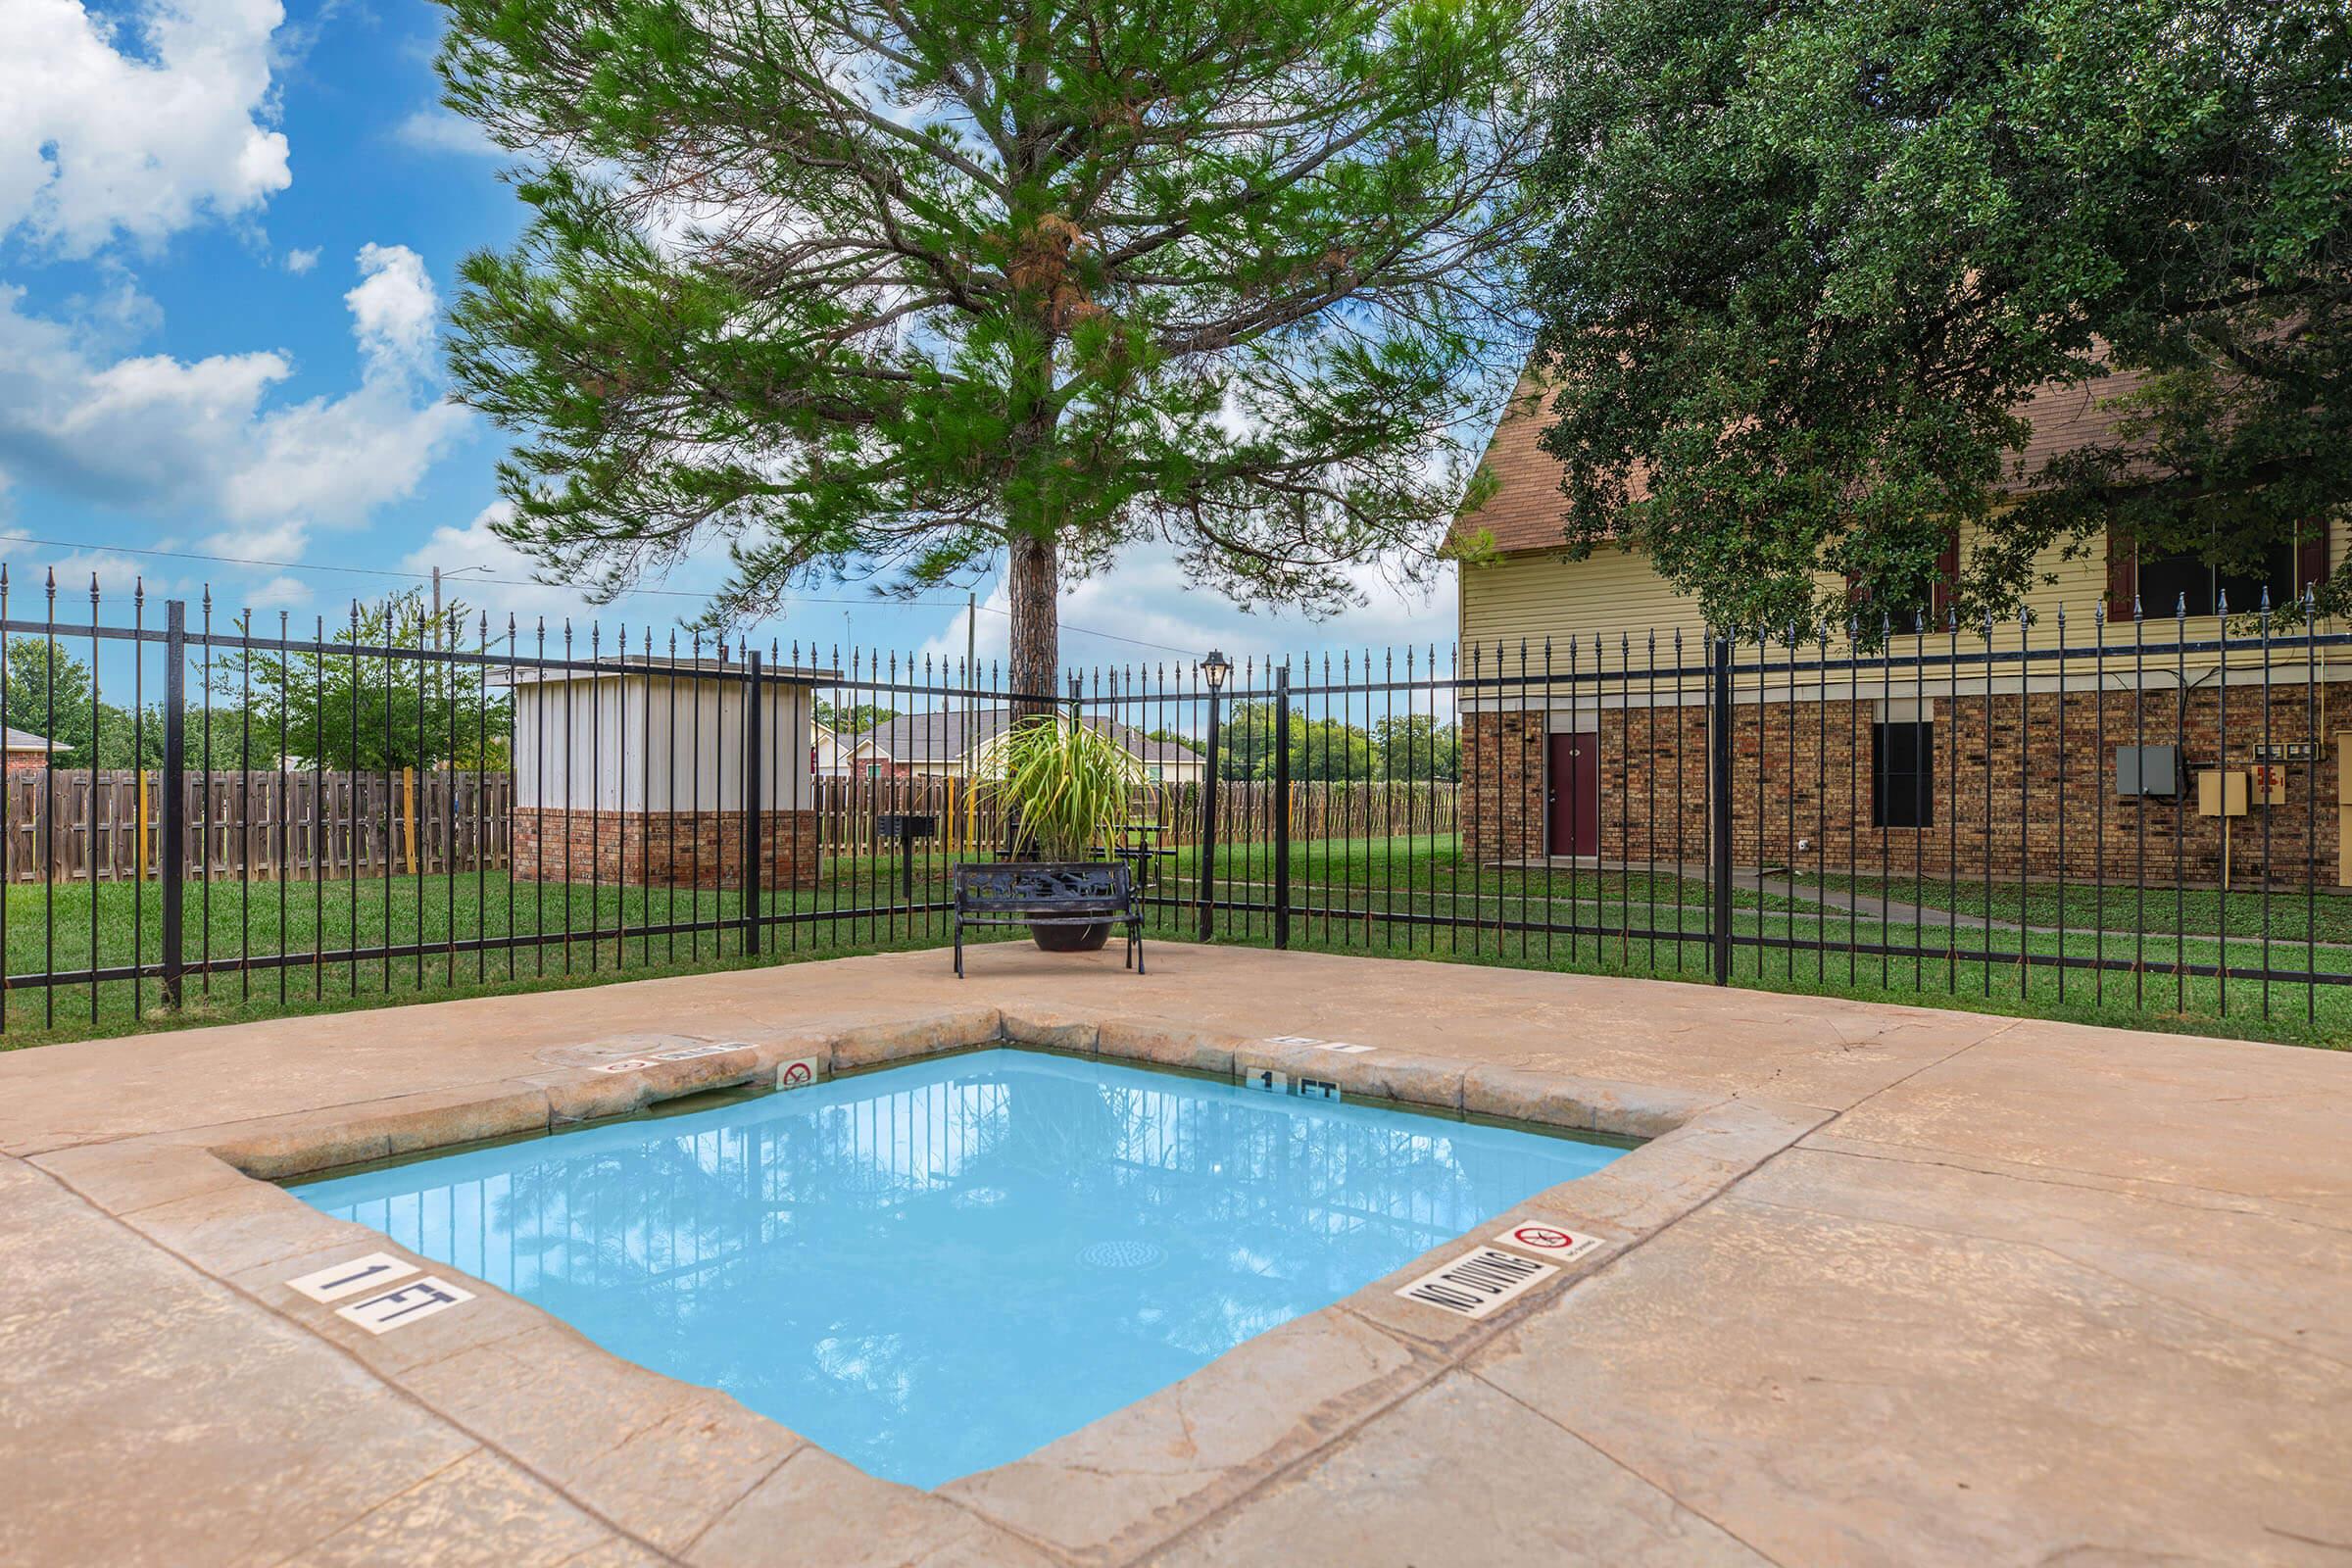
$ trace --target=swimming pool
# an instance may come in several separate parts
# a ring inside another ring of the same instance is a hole
[[[295,1186],[303,1200],[535,1302],[617,1354],[685,1381],[717,1388],[874,1474],[925,1488],[1015,1458],[1191,1373],[1243,1341],[1340,1298],[1538,1192],[1607,1164],[1620,1148],[1348,1102],[1326,1103],[1089,1058],[991,1048],[656,1119],[624,1121]]]

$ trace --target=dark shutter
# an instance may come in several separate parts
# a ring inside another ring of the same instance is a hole
[[[2108,615],[2111,621],[2126,621],[2133,618],[2133,608],[2137,585],[2136,545],[2110,526],[2106,535],[2107,589]]]
[[[2316,534],[2298,540],[2295,575],[2297,595],[2304,587],[2316,587],[2328,579],[2330,566],[2330,540],[2328,519],[2323,518],[2316,523]]]
[[[1931,603],[1933,619],[1937,626],[1943,626],[1948,620],[1950,608],[1960,569],[1958,534],[1956,528],[1948,537],[1946,546],[1937,557]]]

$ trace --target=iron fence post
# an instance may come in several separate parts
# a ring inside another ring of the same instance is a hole
[[[744,679],[746,708],[742,733],[744,756],[743,778],[743,866],[742,884],[744,950],[747,956],[758,956],[760,951],[762,755],[763,708],[761,678],[761,657],[756,649],[747,649]]]
[[[1709,793],[1712,897],[1709,907],[1714,983],[1727,986],[1731,975],[1733,941],[1731,906],[1733,839],[1733,762],[1732,640],[1720,635],[1710,640]]]
[[[1199,939],[1205,944],[1214,938],[1216,839],[1221,714],[1219,689],[1212,684],[1208,697],[1208,716],[1200,847],[1200,859]]]
[[[1287,662],[1275,671],[1274,776],[1274,799],[1272,816],[1274,893],[1274,943],[1279,950],[1289,946],[1291,904],[1291,873],[1290,851],[1291,828],[1290,745],[1290,672]]]
[[[175,1009],[181,1003],[183,968],[183,874],[186,852],[185,790],[185,670],[186,637],[184,600],[167,601],[165,640],[164,746],[160,807],[159,876],[161,880],[161,962],[165,1004]]]

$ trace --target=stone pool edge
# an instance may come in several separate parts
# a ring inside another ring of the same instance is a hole
[[[54,1150],[32,1160],[139,1234],[349,1356],[659,1554],[698,1564],[760,1560],[784,1523],[805,1536],[812,1505],[841,1513],[846,1529],[834,1561],[890,1560],[960,1542],[992,1561],[1124,1562],[1166,1544],[1320,1452],[1697,1207],[1830,1118],[1829,1109],[1751,1097],[1700,1094],[1384,1050],[1354,1055],[1152,1021],[1048,1008],[952,1007],[839,1031],[779,1030],[763,1038],[630,1037],[538,1053],[548,1071],[217,1127]],[[1336,1082],[1343,1093],[1437,1109],[1647,1140],[1599,1171],[1548,1190],[1334,1304],[1246,1343],[1200,1370],[1021,1459],[925,1493],[872,1477],[715,1391],[686,1385],[610,1354],[538,1307],[313,1208],[274,1183],[323,1170],[622,1116],[704,1091],[773,1083],[779,1068],[807,1058],[821,1077],[1003,1043],[1228,1076],[1267,1069]],[[1394,1291],[1483,1238],[1525,1220],[1592,1233],[1605,1244],[1490,1317],[1473,1322],[1396,1298]],[[289,1290],[284,1281],[369,1250],[389,1251],[475,1293],[473,1302],[378,1339]],[[649,1057],[663,1046],[732,1048],[614,1072],[602,1066]]]

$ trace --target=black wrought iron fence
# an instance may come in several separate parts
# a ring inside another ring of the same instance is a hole
[[[1733,639],[1684,632],[1084,670],[1054,693],[1016,693],[992,664],[484,615],[402,599],[313,621],[42,586],[29,616],[0,570],[0,680],[8,721],[0,890],[0,1027],[12,1039],[139,1026],[154,1015],[224,1017],[597,976],[946,943],[953,865],[1007,852],[1008,823],[978,776],[1015,713],[1053,705],[1084,716],[1130,752],[1140,780],[1132,809],[1099,849],[1135,866],[1156,935],[1828,991],[2328,1039],[2352,1035],[2352,723],[2328,704],[2352,685],[2352,636],[2256,615],[1915,627],[1856,645],[1843,629]]]
[[[2111,617],[2100,608],[2001,623],[1823,628],[1732,638],[1667,631],[1244,663],[1213,690],[1199,670],[1108,672],[1087,684],[1081,706],[1139,729],[1187,733],[1219,761],[1199,808],[1210,824],[1177,839],[1154,898],[1168,929],[1232,941],[1670,976],[2141,1022],[2222,1026],[2329,1041],[2352,1032],[2352,715],[2329,719],[2329,699],[2352,688],[2352,636],[2274,613]],[[1401,802],[1443,786],[1451,819],[1319,812],[1298,785],[1360,779]],[[1235,807],[1272,816],[1263,830],[1236,834]]]

